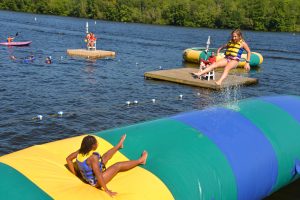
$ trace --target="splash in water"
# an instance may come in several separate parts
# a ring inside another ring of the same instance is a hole
[[[238,111],[240,110],[238,103],[239,99],[243,98],[242,97],[240,89],[240,85],[238,84],[234,84],[233,86],[229,87],[227,87],[223,90],[222,91],[221,95],[223,96],[224,104],[224,106],[228,108],[233,110]]]

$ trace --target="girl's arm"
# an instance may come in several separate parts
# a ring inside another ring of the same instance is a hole
[[[117,194],[116,192],[113,192],[107,188],[106,184],[103,177],[103,174],[100,169],[99,165],[99,161],[97,156],[95,155],[94,155],[90,157],[91,165],[93,171],[97,179],[98,185],[102,187],[102,188],[106,193],[112,197],[113,196]]]
[[[247,52],[247,56],[246,63],[244,67],[246,70],[250,70],[250,64],[249,66],[251,55],[251,51],[247,43],[245,41],[243,44],[243,47],[246,51]]]
[[[218,55],[220,51],[226,47],[227,47],[227,44],[226,44],[222,45],[222,46],[218,48],[217,52],[217,56]]]
[[[73,164],[73,160],[77,157],[78,153],[78,151],[71,153],[66,159],[69,170],[75,175],[76,175],[76,172]]]

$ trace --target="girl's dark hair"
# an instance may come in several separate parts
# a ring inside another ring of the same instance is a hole
[[[89,135],[85,137],[84,137],[82,141],[81,146],[79,150],[79,153],[85,155],[89,153],[92,149],[94,144],[97,144],[97,141],[95,137],[90,135]]]
[[[232,31],[231,35],[233,35],[233,33],[235,33],[242,39],[244,39],[242,33],[240,29],[236,29]]]

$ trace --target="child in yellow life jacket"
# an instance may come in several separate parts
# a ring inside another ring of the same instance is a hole
[[[226,44],[225,44],[218,48],[217,53],[218,55],[221,50],[225,48],[226,49],[225,56],[225,57],[210,65],[205,69],[200,72],[194,73],[192,74],[195,76],[199,77],[211,71],[216,68],[220,67],[224,67],[224,70],[220,78],[220,79],[215,82],[217,85],[221,85],[223,81],[228,75],[229,71],[237,66],[240,60],[243,51],[246,50],[247,54],[247,59],[244,67],[248,72],[250,69],[250,64],[249,66],[251,52],[249,47],[247,43],[244,41],[241,30],[237,29],[231,32],[231,40]]]

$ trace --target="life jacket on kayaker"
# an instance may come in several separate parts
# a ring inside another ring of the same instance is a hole
[[[14,38],[14,37],[9,36],[7,39],[8,44],[9,43],[13,42]]]

